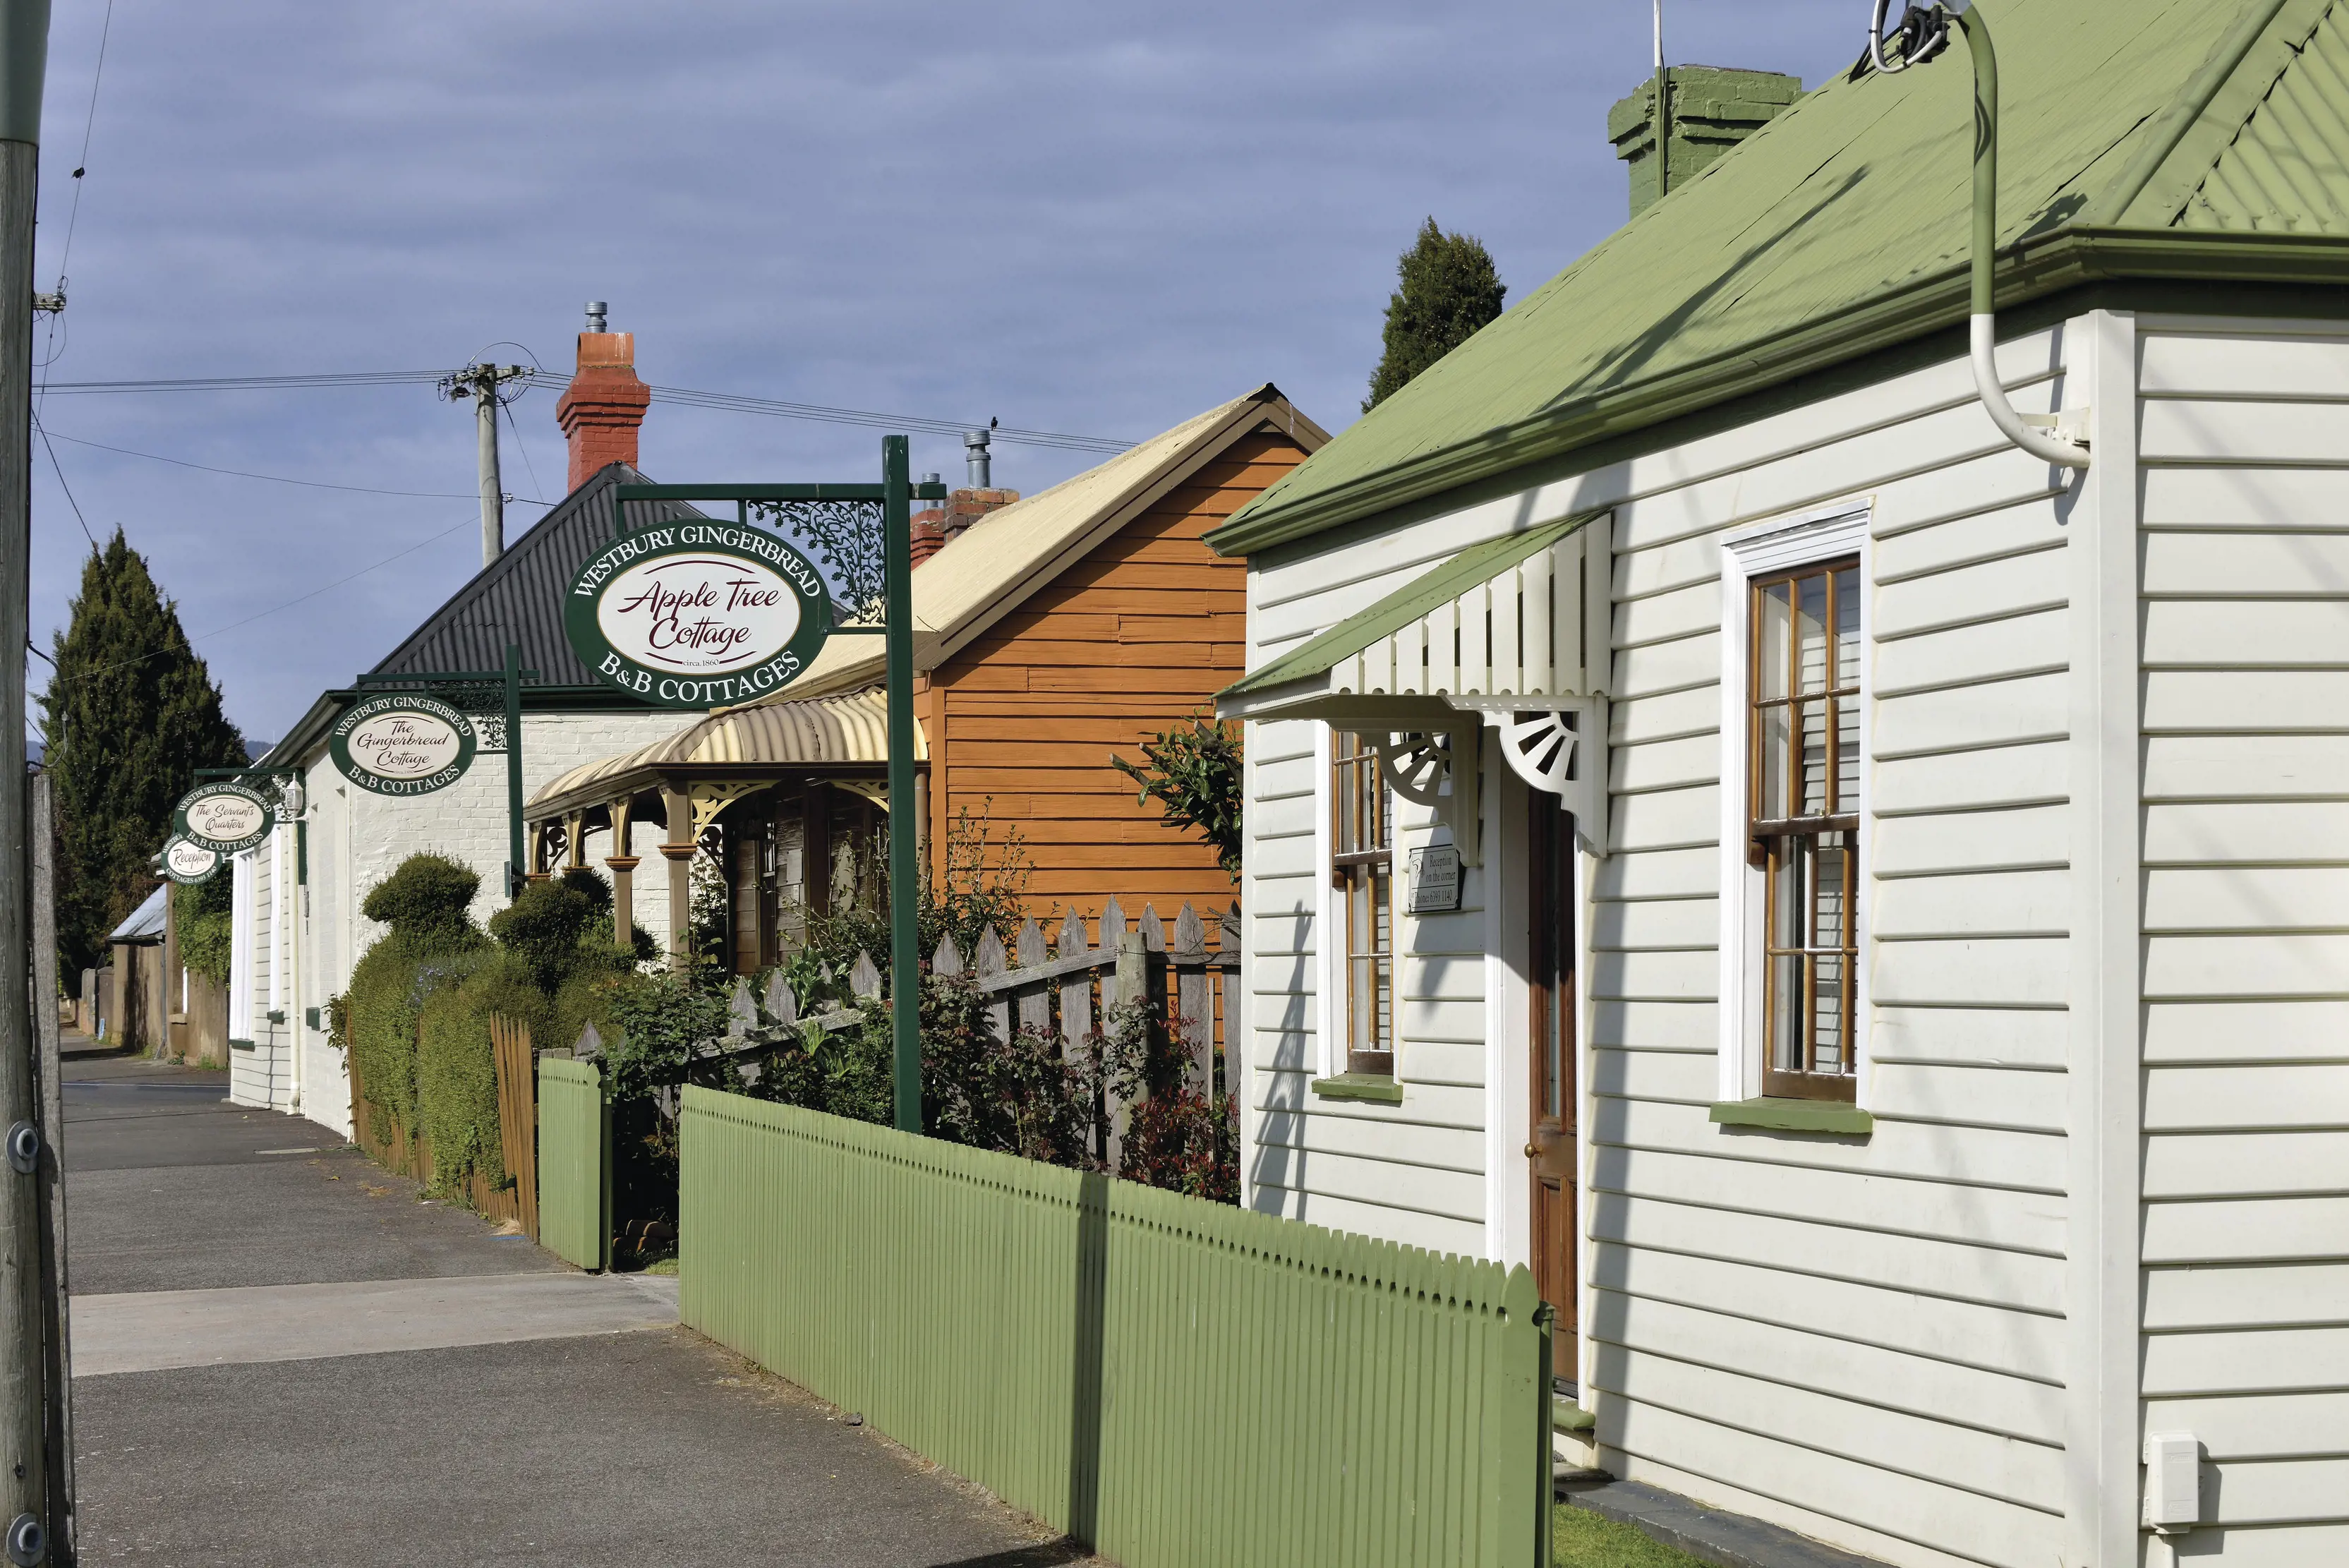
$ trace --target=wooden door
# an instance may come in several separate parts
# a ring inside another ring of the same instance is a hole
[[[1542,1297],[1555,1308],[1559,1333],[1570,1334],[1577,1325],[1576,1050],[1574,965],[1576,950],[1572,819],[1553,794],[1531,791],[1527,863],[1531,879],[1529,909],[1530,1136],[1525,1152],[1529,1164],[1532,1270]],[[1561,1344],[1557,1361],[1561,1369],[1573,1366],[1569,1347]]]

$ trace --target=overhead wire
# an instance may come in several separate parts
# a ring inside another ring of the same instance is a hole
[[[217,474],[241,477],[297,486],[411,498],[450,499],[476,499],[466,493],[429,493],[305,480],[249,471],[232,470],[69,436],[53,431],[54,439],[78,445]],[[533,497],[514,496],[509,499],[547,507],[556,504]]]
[[[455,533],[475,520],[470,513],[459,522],[401,550],[335,580],[239,620],[186,638],[190,647],[275,614],[313,598],[388,565]],[[76,672],[70,679],[79,680],[139,664],[173,650],[165,647],[88,670]]]
[[[46,391],[61,395],[326,388],[440,383],[447,377],[444,371],[415,370],[207,378],[169,378],[47,383]],[[953,421],[802,403],[655,384],[648,389],[654,400],[679,405],[931,434],[956,435],[983,427],[984,421]],[[1111,454],[1129,450],[1133,443],[1122,440],[997,425],[989,429],[993,439],[1016,444]],[[524,379],[524,385],[558,391],[569,384],[563,376],[541,370]]]
[[[30,410],[32,427],[41,436],[44,450],[48,456],[61,488],[94,553],[99,548],[66,479],[45,425],[39,417],[37,404]]]
[[[78,161],[73,171],[74,193],[58,262],[57,293],[62,296],[66,290],[70,248],[78,221],[79,201],[83,190],[108,44],[110,38],[110,26],[113,0],[108,0],[85,122],[85,133]],[[50,311],[42,369],[55,363],[58,356],[55,341],[62,312]]]

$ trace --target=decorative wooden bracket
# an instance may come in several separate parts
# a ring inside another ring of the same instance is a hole
[[[1600,856],[1607,854],[1608,830],[1607,749],[1607,699],[1595,696],[1537,710],[1479,706],[1485,723],[1498,731],[1501,753],[1509,769],[1531,787],[1561,797],[1575,819],[1577,835],[1587,852]]]
[[[1449,731],[1384,732],[1371,735],[1382,776],[1399,796],[1433,812],[1448,830],[1464,866],[1481,866],[1480,799],[1481,734],[1473,722]]]

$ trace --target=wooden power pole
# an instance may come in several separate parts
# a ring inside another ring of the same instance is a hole
[[[0,0],[0,1549],[12,1565],[47,1562],[46,1390],[39,1171],[42,1151],[33,1066],[32,1005],[56,1006],[55,998],[30,995],[31,897],[26,742],[26,655],[29,618],[30,417],[34,228],[39,134],[50,7],[47,0]]]
[[[482,564],[485,567],[498,560],[504,547],[502,487],[497,420],[502,404],[500,384],[529,377],[531,367],[474,363],[452,374],[442,382],[443,392],[453,400],[473,400],[477,407],[478,471],[482,527]]]

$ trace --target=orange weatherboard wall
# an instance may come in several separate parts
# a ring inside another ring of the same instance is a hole
[[[1244,672],[1246,562],[1216,556],[1200,539],[1304,458],[1307,450],[1287,435],[1262,430],[1239,436],[1183,482],[932,671],[919,703],[929,747],[931,838],[936,855],[957,812],[987,815],[995,836],[1015,828],[1032,868],[1028,901],[1040,919],[1074,908],[1092,921],[1113,894],[1131,920],[1147,902],[1169,923],[1188,900],[1210,926],[1238,889],[1198,836],[1163,825],[1157,802],[1137,805],[1137,784],[1111,765],[1112,754],[1140,762],[1142,737],[1184,724]]]

